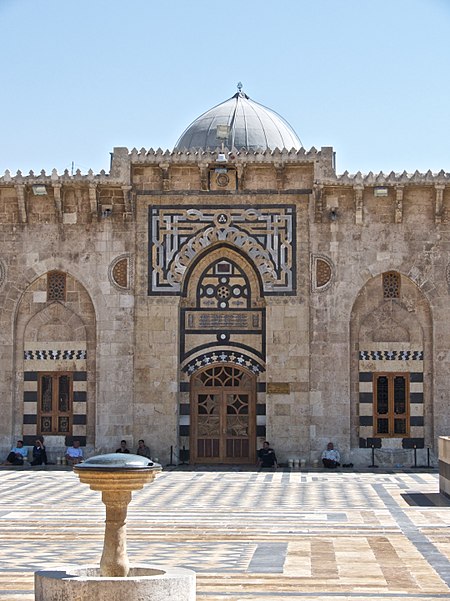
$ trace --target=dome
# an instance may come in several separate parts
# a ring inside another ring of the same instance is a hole
[[[250,99],[246,94],[241,91],[241,84],[238,84],[238,92],[230,98],[199,116],[182,134],[175,145],[175,150],[194,149],[213,149],[223,144],[229,149],[234,148],[239,149],[256,150],[293,149],[299,150],[302,146],[301,141],[291,127],[280,115],[268,108]]]

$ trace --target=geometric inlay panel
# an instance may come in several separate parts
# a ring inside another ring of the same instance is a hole
[[[213,207],[201,206],[185,206],[149,207],[149,272],[148,295],[180,295],[182,279],[187,270],[207,247],[220,242],[235,248],[248,257],[259,273],[265,294],[272,295],[281,294],[286,295],[295,294],[296,280],[296,214],[294,205],[265,205],[261,206],[217,206]]]

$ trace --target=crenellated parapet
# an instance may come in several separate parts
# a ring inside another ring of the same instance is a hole
[[[54,169],[48,174],[44,169],[39,173],[30,172],[25,176],[20,170],[13,176],[8,169],[0,179],[0,196],[2,219],[4,223],[24,223],[57,222],[68,225],[91,222],[106,217],[118,216],[123,220],[130,219],[133,211],[130,191],[129,178],[113,176],[103,170],[97,175],[91,170],[84,174],[78,169],[73,175],[66,169],[61,175]]]
[[[442,170],[438,173],[403,172],[352,174],[346,171],[338,176],[335,171],[335,154],[332,147],[313,148],[263,150],[259,151],[221,147],[192,150],[133,149],[129,151],[126,147],[117,147],[113,150],[109,174],[103,170],[96,174],[91,170],[84,174],[78,169],[74,174],[66,170],[60,174],[54,168],[51,173],[30,171],[26,176],[20,170],[13,176],[8,169],[0,179],[0,196],[4,222],[29,223],[42,219],[68,224],[93,222],[106,217],[118,218],[124,221],[133,219],[135,203],[139,194],[203,194],[209,192],[216,194],[283,192],[287,194],[311,195],[314,205],[315,220],[320,222],[332,215],[333,221],[345,207],[346,214],[353,213],[354,224],[362,224],[367,218],[372,197],[385,197],[392,205],[392,222],[403,223],[404,209],[410,201],[412,191],[420,188],[428,190],[428,204],[437,224],[447,220],[449,212],[450,173]]]
[[[137,190],[142,190],[167,193],[176,192],[192,193],[193,190],[228,194],[235,193],[268,190],[307,193],[311,191],[314,180],[323,177],[335,177],[334,154],[332,147],[323,147],[320,151],[313,147],[308,151],[303,148],[296,149],[250,150],[218,146],[214,148],[174,150],[150,149],[132,150],[129,154],[132,181]],[[121,153],[122,168],[124,149],[115,149],[113,156],[113,163],[116,156],[116,150]]]
[[[20,184],[27,185],[58,185],[80,183],[90,183],[114,185],[119,185],[123,182],[117,178],[113,178],[102,169],[98,175],[90,169],[84,176],[78,168],[72,175],[67,168],[62,174],[58,174],[57,170],[53,169],[51,174],[47,174],[45,170],[41,170],[39,174],[29,171],[28,175],[24,175],[19,169],[14,176],[10,171],[6,170],[3,176],[0,176],[0,185]]]
[[[392,186],[413,184],[416,185],[450,184],[450,173],[443,170],[435,174],[429,170],[425,173],[421,173],[417,170],[413,173],[408,173],[405,171],[398,173],[392,171],[388,174],[383,173],[382,171],[377,174],[370,172],[367,174],[363,174],[359,171],[355,174],[349,174],[347,170],[342,174],[334,178],[325,179],[322,183],[325,185],[342,185],[349,186],[360,185],[369,187],[380,186]]]
[[[437,224],[441,223],[448,208],[450,189],[450,173],[443,170],[437,173],[429,171],[422,173],[416,170],[413,174],[405,171],[401,173],[391,172],[387,175],[383,172],[363,174],[359,172],[350,175],[347,171],[335,177],[327,177],[317,180],[315,185],[316,195],[320,197],[316,202],[315,219],[321,222],[326,210],[333,209],[334,215],[338,215],[339,205],[338,197],[346,190],[353,195],[354,223],[361,225],[364,221],[364,210],[373,196],[380,202],[384,197],[388,203],[392,203],[392,218],[394,223],[403,223],[405,198],[413,198],[415,191],[422,189],[424,195],[426,189],[429,199],[428,204],[434,215],[434,222]],[[328,196],[328,205],[322,201],[322,193]]]
[[[135,148],[131,150],[130,157],[132,164],[142,163],[149,164],[159,164],[162,160],[174,164],[201,163],[205,162],[210,163],[220,160],[232,161],[238,163],[244,162],[249,163],[264,163],[271,164],[277,161],[281,161],[296,163],[300,161],[310,162],[327,155],[326,151],[328,147],[325,147],[320,151],[313,147],[307,152],[303,147],[298,150],[294,149],[281,149],[255,151],[246,149],[239,150],[235,148],[232,149],[217,147],[212,149],[182,150],[163,150],[159,148],[155,150],[151,148],[147,150],[144,147],[139,150]]]

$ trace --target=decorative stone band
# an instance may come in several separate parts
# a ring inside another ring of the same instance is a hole
[[[419,361],[423,361],[423,350],[385,350],[381,351],[371,350],[359,350],[359,360],[364,361],[372,360],[389,361],[397,360],[402,361],[414,360]]]
[[[87,352],[86,349],[76,350],[71,349],[65,350],[59,350],[44,349],[40,350],[24,350],[24,361],[37,360],[86,360],[87,356]]]
[[[221,363],[229,363],[244,367],[256,374],[264,372],[265,368],[264,364],[252,357],[244,353],[237,351],[217,349],[211,352],[203,353],[190,360],[182,367],[182,371],[190,375],[202,368],[208,366]]]

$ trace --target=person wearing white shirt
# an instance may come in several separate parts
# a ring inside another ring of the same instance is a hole
[[[340,464],[340,453],[334,447],[333,442],[328,442],[327,449],[323,451],[322,456],[322,463],[325,468],[337,468]]]
[[[80,440],[74,440],[72,446],[67,448],[65,456],[68,465],[75,465],[83,461],[83,452],[80,446]]]

